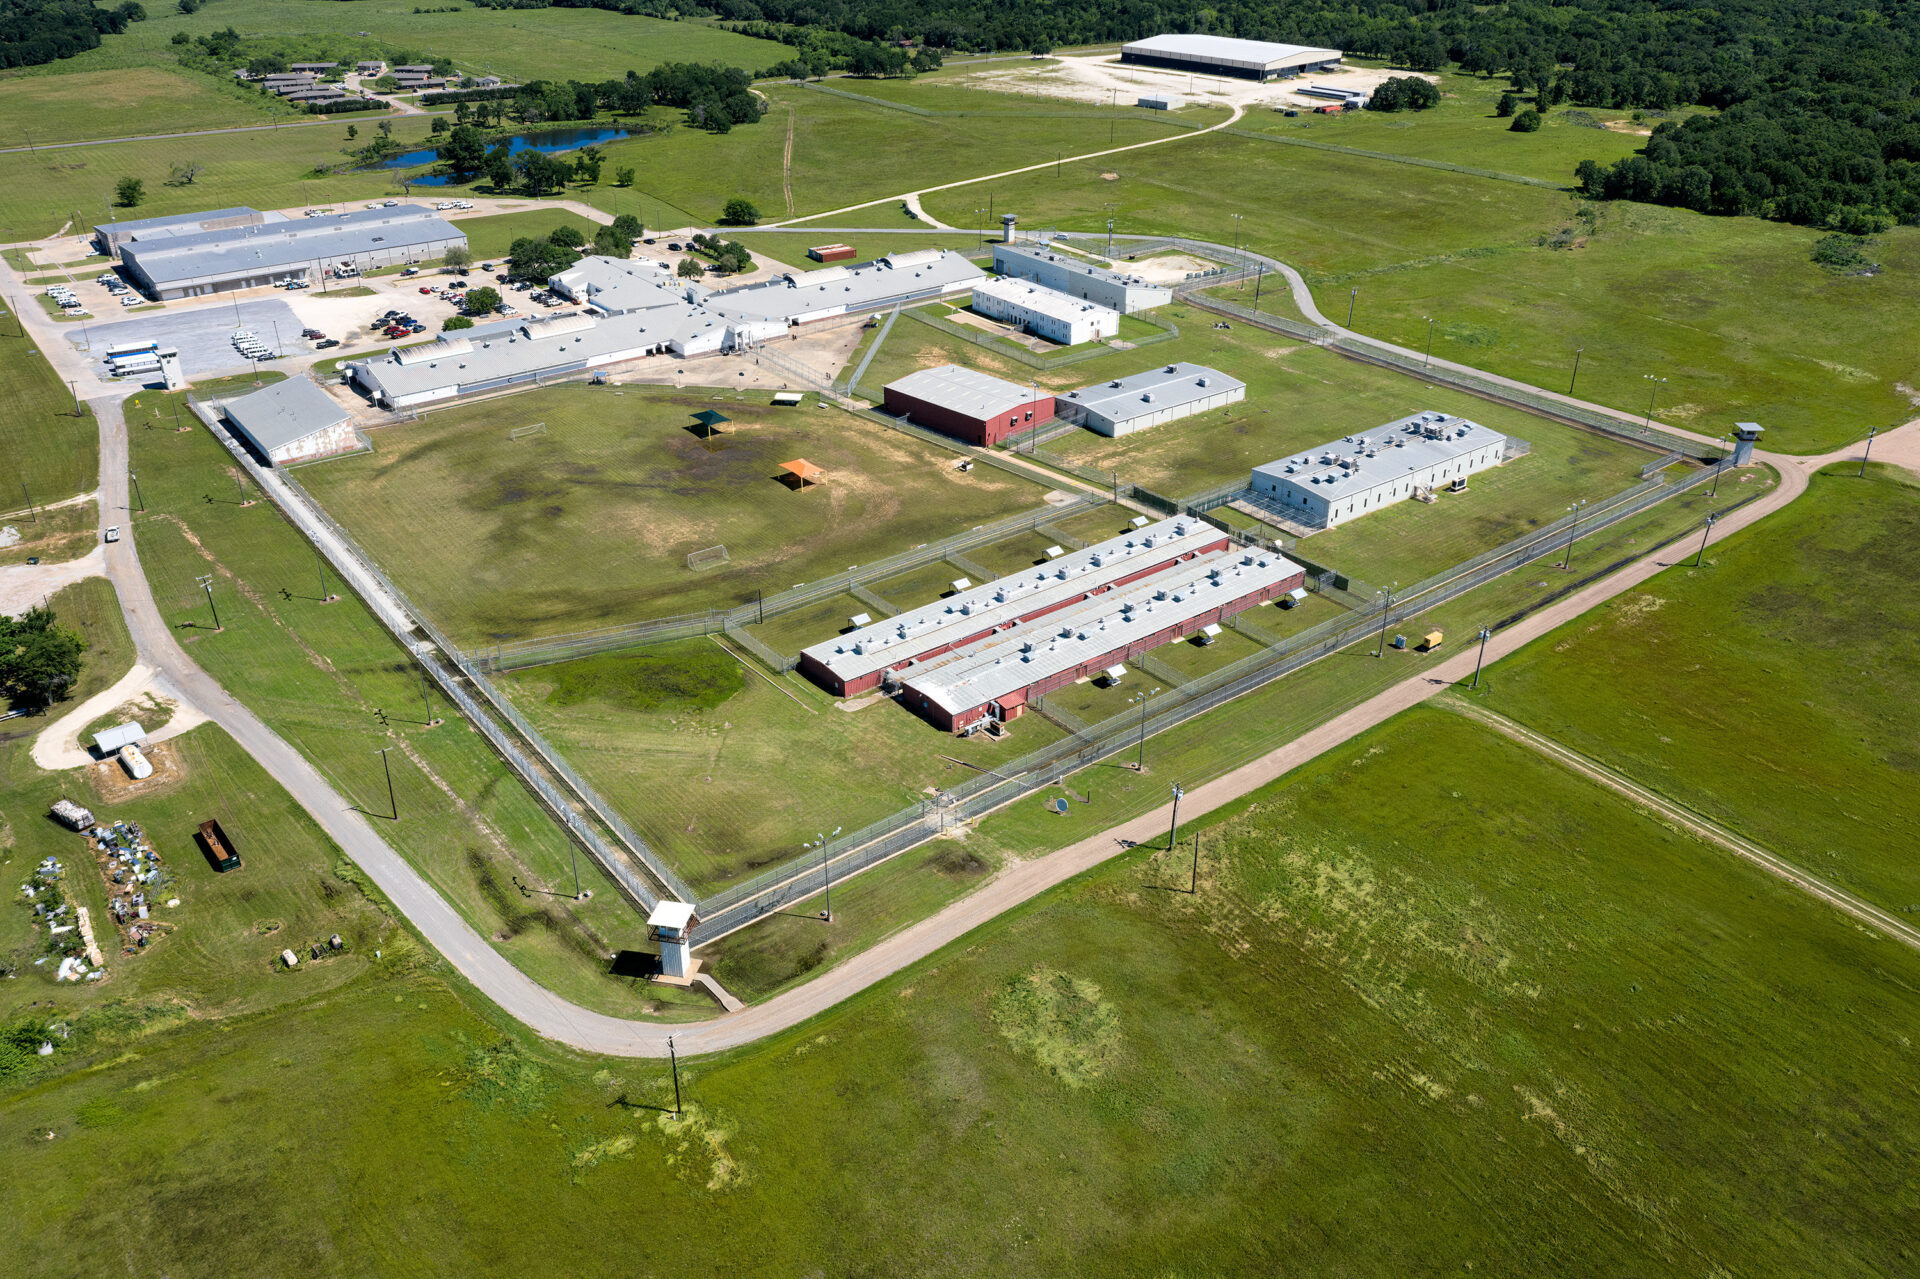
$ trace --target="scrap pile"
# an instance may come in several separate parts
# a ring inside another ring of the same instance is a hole
[[[20,890],[36,919],[36,930],[43,924],[47,932],[41,948],[47,952],[32,961],[37,967],[56,959],[60,962],[55,979],[65,981],[100,980],[105,973],[98,965],[89,966],[88,946],[82,930],[80,913],[67,901],[63,889],[64,867],[56,858],[49,856],[38,865]]]
[[[96,825],[89,834],[100,857],[103,871],[114,886],[109,906],[126,942],[123,953],[134,953],[167,927],[150,918],[150,903],[169,877],[161,866],[162,859],[137,823],[119,821],[108,827]]]

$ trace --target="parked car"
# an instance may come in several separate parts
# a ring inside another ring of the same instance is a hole
[[[670,242],[667,246],[668,250],[675,252],[682,251],[683,245],[678,242]]]
[[[430,294],[434,291],[429,287],[425,286],[421,286],[418,290],[419,293],[425,295]]]
[[[652,246],[656,244],[656,240],[650,237],[644,239],[643,243],[648,246]]]
[[[120,537],[120,531],[118,526],[109,526],[105,531],[104,540],[107,542],[117,542]]]
[[[339,340],[328,338],[324,338],[316,342],[316,350],[330,349],[340,345]]]

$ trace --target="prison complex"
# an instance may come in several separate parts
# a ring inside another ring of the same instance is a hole
[[[1171,290],[1146,280],[1065,255],[1047,248],[1014,242],[993,244],[993,269],[1001,275],[1024,280],[1127,315],[1165,305],[1173,299]]]
[[[1249,485],[1257,494],[1270,495],[1292,518],[1309,527],[1329,528],[1406,498],[1430,498],[1438,486],[1462,483],[1467,475],[1501,463],[1518,452],[1518,442],[1461,417],[1428,410],[1394,421],[1367,435],[1354,435],[1316,450],[1254,468]]]
[[[801,654],[801,671],[837,696],[851,696],[878,688],[898,689],[904,703],[947,731],[966,732],[989,719],[1016,719],[1034,697],[1116,666],[1126,660],[1303,585],[1303,569],[1270,552],[1236,550],[1227,534],[1196,518],[1178,516],[1087,547],[808,648]]]
[[[1337,70],[1343,56],[1340,50],[1197,34],[1163,34],[1123,45],[1121,63],[1264,81],[1312,72]]]

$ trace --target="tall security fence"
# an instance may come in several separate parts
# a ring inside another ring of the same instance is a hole
[[[1725,461],[1673,481],[1661,477],[1637,485],[1572,518],[1538,529],[1392,594],[1381,593],[1355,610],[1284,639],[1244,659],[1165,692],[1148,703],[1144,720],[1116,718],[1041,748],[988,773],[979,774],[928,799],[704,899],[698,905],[704,942],[713,940],[935,836],[947,827],[978,817],[1053,784],[1086,767],[1135,746],[1141,735],[1154,736],[1342,649],[1407,620],[1489,582],[1582,536],[1588,536],[1709,481],[1728,465]],[[1053,719],[1067,728],[1069,717]]]

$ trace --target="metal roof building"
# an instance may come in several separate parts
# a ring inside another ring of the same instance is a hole
[[[161,237],[140,236],[120,247],[121,258],[134,282],[152,297],[171,299],[266,285],[282,279],[318,276],[338,265],[351,265],[361,270],[428,260],[466,242],[466,234],[421,205],[401,205],[253,225],[243,225]]]
[[[1118,335],[1120,315],[1117,310],[1084,300],[1023,280],[1004,277],[981,282],[972,291],[972,309],[991,318],[1002,320],[1061,345],[1071,346]]]
[[[657,308],[682,308],[707,292],[676,278],[671,264],[651,259],[619,259],[596,255],[582,259],[579,265],[548,278],[550,288],[607,316]]]
[[[352,449],[359,443],[347,410],[306,376],[296,376],[224,403],[221,410],[230,427],[271,463],[278,464],[309,460]]]
[[[1342,57],[1341,50],[1198,34],[1163,34],[1123,45],[1121,62],[1263,81],[1313,71],[1337,70]]]
[[[789,327],[843,315],[875,311],[967,291],[986,278],[984,272],[960,252],[932,249],[891,254],[860,264],[789,273],[767,281],[706,294],[705,303],[730,319],[742,334],[758,340],[777,335]]]
[[[903,671],[902,703],[948,731],[964,731],[987,719],[1015,719],[1034,698],[1097,674],[1165,644],[1193,634],[1247,608],[1279,597],[1304,584],[1304,569],[1272,551],[1227,548],[1210,552],[1117,590],[1093,595],[1048,615],[997,632],[983,640]]]
[[[1409,498],[1430,497],[1441,486],[1463,481],[1465,476],[1506,460],[1508,437],[1462,417],[1435,412],[1422,412],[1391,422],[1371,433],[1346,437],[1341,441],[1252,469],[1250,487],[1258,493],[1269,494],[1303,525],[1327,528]]]
[[[1246,384],[1212,368],[1182,362],[1069,392],[1056,398],[1058,416],[1109,437],[1122,435],[1245,400]]]
[[[1173,296],[1170,289],[1048,248],[1011,243],[996,243],[993,247],[993,269],[1002,275],[1026,280],[1082,300],[1089,301],[1126,315],[1167,304]]]
[[[1024,623],[1154,574],[1184,560],[1226,547],[1230,539],[1218,529],[1194,517],[1173,517],[1039,565],[955,593],[934,602],[809,647],[801,653],[800,670],[836,696],[853,696],[878,686],[888,672],[903,670],[1010,626]]]
[[[884,386],[883,410],[960,440],[983,447],[995,446],[1011,435],[1052,420],[1055,414],[1054,396],[958,365],[942,365],[917,371]]]
[[[121,245],[129,241],[197,234],[204,232],[285,220],[284,215],[263,213],[249,207],[232,207],[223,209],[96,225],[93,229],[95,243],[104,254],[116,255]]]

